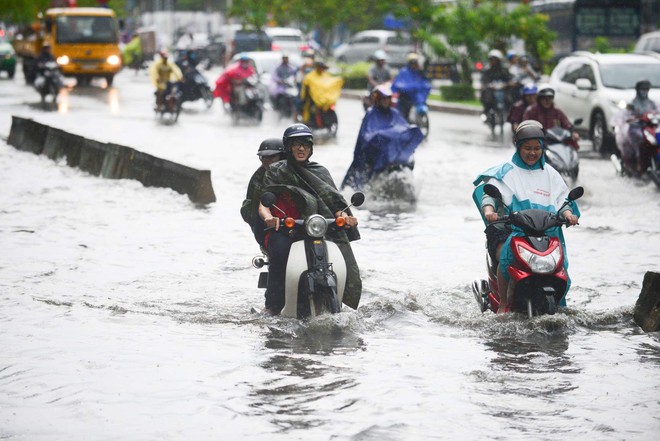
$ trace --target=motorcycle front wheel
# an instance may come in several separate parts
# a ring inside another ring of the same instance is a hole
[[[335,288],[325,287],[326,288],[319,289],[312,295],[310,295],[310,308],[311,316],[313,317],[324,314],[335,314],[340,312],[340,306]]]
[[[429,133],[429,121],[428,114],[423,113],[425,114],[416,114],[415,122],[422,132],[424,136],[424,138],[427,138]]]
[[[334,110],[330,109],[325,113],[324,118],[324,125],[329,131],[330,137],[336,137],[338,129],[338,119],[336,114]]]

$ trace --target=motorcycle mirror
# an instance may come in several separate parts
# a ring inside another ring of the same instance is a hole
[[[499,200],[503,199],[501,193],[498,188],[491,184],[485,184],[484,187],[484,193],[485,193],[489,196]]]
[[[581,186],[575,188],[570,191],[568,197],[569,201],[573,201],[578,199],[582,197],[584,193],[584,188]]]
[[[357,192],[352,195],[351,200],[351,205],[356,206],[356,207],[360,206],[364,203],[365,199],[365,194],[361,192]]]
[[[578,118],[574,120],[574,125],[577,126],[581,125],[583,121],[583,118]]]
[[[260,200],[263,206],[269,208],[274,205],[276,198],[276,196],[271,192],[266,192],[261,195]]]

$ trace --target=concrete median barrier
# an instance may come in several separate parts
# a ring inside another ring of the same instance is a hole
[[[65,157],[69,166],[76,167],[93,175],[111,179],[132,179],[140,181],[144,186],[167,187],[187,196],[196,204],[208,204],[216,201],[209,170],[199,170],[147,154],[126,146],[110,143],[105,143],[90,139],[38,123],[30,119],[12,116],[12,124],[8,143],[18,149],[44,155],[55,160]]]
[[[642,289],[634,309],[634,317],[635,323],[639,326],[646,332],[655,332],[660,331],[660,273],[650,271],[645,273]]]

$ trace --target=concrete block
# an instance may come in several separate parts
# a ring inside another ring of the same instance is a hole
[[[81,150],[85,140],[82,136],[72,134],[56,128],[49,127],[42,153],[51,159],[56,160],[65,157],[69,166],[73,167],[77,167],[80,161]]]
[[[655,332],[660,331],[660,273],[650,271],[645,273],[642,289],[634,309],[634,317],[635,323],[641,327],[646,332]]]
[[[42,152],[49,127],[29,119],[12,116],[12,126],[8,140],[9,144],[21,150],[32,152],[36,154],[41,154]]]
[[[209,170],[199,170],[153,156],[122,145],[101,142],[70,133],[38,123],[32,120],[13,116],[9,140],[9,144],[19,149],[47,155],[51,160],[66,157],[69,166],[76,167],[93,175],[113,179],[135,179],[147,186],[171,188],[182,194],[187,194],[192,202],[199,204],[208,204],[216,201]]]

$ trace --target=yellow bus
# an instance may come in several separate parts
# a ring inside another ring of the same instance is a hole
[[[73,7],[71,8],[56,8],[48,9],[41,19],[39,25],[33,28],[36,32],[16,40],[14,44],[17,54],[23,58],[23,69],[27,82],[31,83],[36,75],[36,60],[43,44],[48,43],[63,75],[74,77],[81,83],[88,83],[94,77],[102,77],[106,79],[109,86],[112,84],[114,76],[122,67],[118,23],[114,11],[106,8],[97,8]]]

